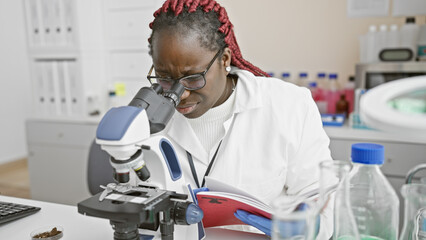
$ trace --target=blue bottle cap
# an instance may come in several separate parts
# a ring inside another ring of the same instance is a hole
[[[300,72],[302,73],[299,73],[299,77],[307,77],[308,75],[308,74],[304,72]]]
[[[356,163],[367,164],[373,164],[380,165],[384,163],[384,146],[378,144],[368,143],[357,143],[352,145],[352,149],[351,154],[352,162]]]
[[[326,74],[324,73],[318,73],[317,76],[319,78],[325,78],[326,76]]]
[[[329,79],[337,79],[337,74],[329,74]]]
[[[290,77],[290,73],[284,72],[283,74],[282,72],[282,77],[286,78],[289,77]]]
[[[274,77],[274,73],[272,72],[267,72],[267,73],[270,77]]]
[[[317,87],[317,83],[315,82],[310,82],[309,85],[309,87],[313,87],[313,88]]]

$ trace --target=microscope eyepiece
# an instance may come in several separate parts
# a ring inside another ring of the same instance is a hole
[[[180,103],[180,99],[182,95],[185,90],[184,86],[178,82],[176,82],[172,87],[171,89],[163,93],[163,96],[171,100],[175,107]]]

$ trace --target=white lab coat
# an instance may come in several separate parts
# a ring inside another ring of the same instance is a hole
[[[238,75],[238,81],[234,92],[236,98],[232,117],[224,123],[225,135],[209,175],[226,183],[244,190],[269,204],[281,194],[297,194],[318,187],[319,177],[319,162],[326,160],[331,160],[328,137],[323,129],[320,115],[308,89],[299,87],[275,78],[257,77],[250,72],[238,69],[233,67],[231,73]],[[186,180],[190,182],[192,186],[196,188],[186,155],[185,150],[192,154],[199,181],[201,185],[205,171],[217,148],[218,142],[209,153],[205,151],[185,117],[177,112],[162,133],[172,141],[179,159]],[[317,239],[328,239],[332,232],[331,225],[322,220],[320,233],[324,236]],[[321,216],[327,218],[329,222],[332,218],[332,211],[328,210]]]

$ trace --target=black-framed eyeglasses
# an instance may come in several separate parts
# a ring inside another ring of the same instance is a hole
[[[147,76],[147,78],[150,82],[152,84],[157,83],[161,85],[163,89],[167,91],[168,90],[173,86],[176,81],[178,81],[183,85],[185,89],[190,90],[196,90],[200,89],[204,87],[206,83],[206,78],[205,76],[208,71],[222,51],[222,49],[220,49],[213,58],[208,65],[205,71],[181,77],[182,78],[174,79],[165,77],[155,76],[151,76],[152,73],[154,69],[154,65],[152,65]]]

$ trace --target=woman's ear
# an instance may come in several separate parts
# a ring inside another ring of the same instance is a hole
[[[222,56],[222,61],[221,63],[224,69],[226,69],[226,67],[230,67],[231,63],[231,59],[232,53],[230,49],[231,48],[225,47]]]

